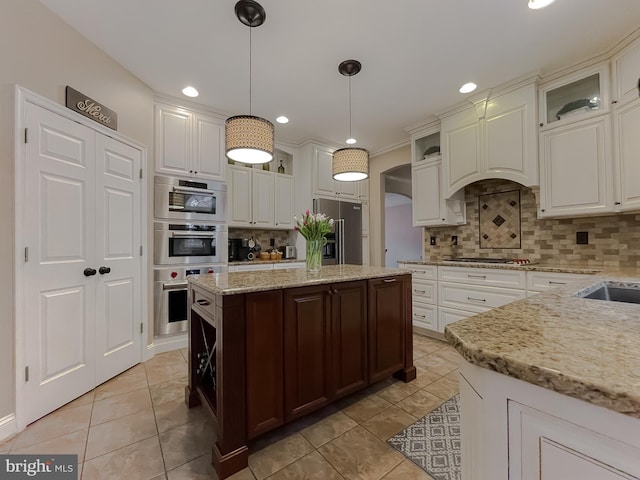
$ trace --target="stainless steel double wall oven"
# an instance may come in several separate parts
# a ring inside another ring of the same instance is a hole
[[[227,200],[226,184],[218,181],[196,181],[156,175],[154,193],[154,334],[157,337],[184,332],[187,328],[187,276],[191,274],[202,274],[226,272],[228,255]]]

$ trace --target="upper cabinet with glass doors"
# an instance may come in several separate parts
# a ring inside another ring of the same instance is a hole
[[[609,69],[607,64],[603,63],[590,68],[581,70],[544,85],[540,90],[540,124],[541,130],[558,127],[565,124],[572,123],[605,113],[610,112],[609,83]]]

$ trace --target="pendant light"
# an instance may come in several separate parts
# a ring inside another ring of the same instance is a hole
[[[266,16],[264,8],[254,0],[239,0],[235,6],[235,12],[239,21],[250,28],[249,41],[249,115],[239,115],[228,118],[225,124],[225,148],[227,157],[232,160],[243,163],[254,164],[260,164],[267,163],[273,160],[274,144],[274,125],[266,119],[251,115],[251,29],[264,23]]]
[[[333,154],[332,167],[333,179],[340,181],[356,181],[368,178],[368,167],[369,153],[365,148],[349,147],[336,150]],[[352,144],[356,143],[351,134],[351,77],[360,72],[361,68],[361,63],[356,60],[346,60],[339,64],[338,69],[339,73],[345,76],[349,77],[349,138],[346,143]]]

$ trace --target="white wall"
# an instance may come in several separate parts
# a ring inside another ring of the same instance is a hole
[[[69,85],[118,112],[118,131],[148,147],[148,164],[152,166],[153,152],[153,93],[151,89],[57,17],[36,0],[1,0],[0,6],[0,226],[0,265],[4,266],[0,289],[0,420],[14,412],[14,376],[15,366],[14,343],[14,280],[13,275],[14,249],[14,148],[14,85],[18,84],[63,105],[65,86]]]
[[[412,223],[412,207],[411,200],[407,198],[408,202],[398,205],[387,206],[385,209],[385,245],[386,249],[385,262],[385,267],[398,268],[398,260],[417,260],[422,258],[422,227],[414,227]]]
[[[394,168],[411,162],[411,149],[409,144],[381,155],[371,158],[369,167],[370,179],[370,190],[369,194],[370,202],[370,224],[369,228],[370,234],[370,257],[372,266],[384,266],[384,230],[383,226],[385,221],[384,195],[385,191],[383,173]]]

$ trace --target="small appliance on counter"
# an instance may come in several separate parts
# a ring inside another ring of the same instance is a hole
[[[284,247],[283,258],[288,259],[295,259],[297,258],[297,254],[296,247],[293,245],[288,245]]]

